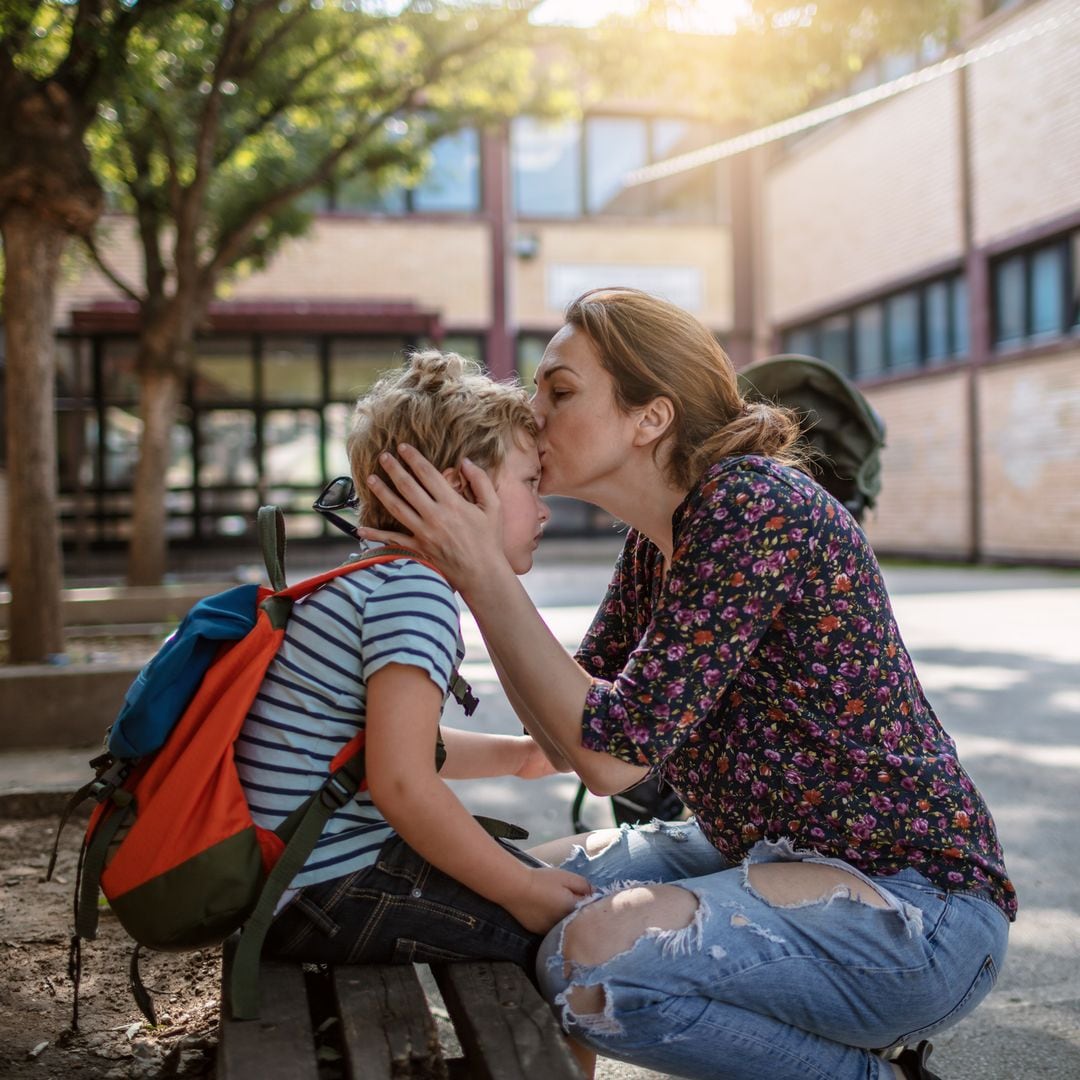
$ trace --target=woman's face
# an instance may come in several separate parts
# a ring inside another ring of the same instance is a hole
[[[532,404],[539,428],[538,445],[542,470],[541,493],[569,496],[595,502],[601,500],[626,463],[633,436],[634,418],[617,407],[612,378],[602,367],[594,345],[580,329],[565,325],[549,342],[535,376],[536,390]]]

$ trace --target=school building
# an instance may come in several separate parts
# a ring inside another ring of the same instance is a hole
[[[375,197],[359,183],[321,193],[313,229],[281,250],[267,270],[238,282],[212,306],[176,426],[169,478],[169,529],[175,545],[224,541],[248,533],[260,502],[290,507],[290,536],[323,536],[324,524],[306,509],[324,480],[347,470],[343,443],[352,400],[406,348],[431,341],[481,359],[494,374],[528,379],[567,302],[588,287],[619,283],[656,291],[697,314],[740,364],[784,350],[818,355],[857,380],[888,425],[882,497],[866,526],[879,554],[1080,564],[1080,24],[1073,0],[990,1],[969,29],[960,50],[993,45],[965,66],[800,134],[648,183],[627,186],[626,173],[716,143],[722,133],[672,111],[597,109],[578,121],[544,125],[524,115],[497,133],[462,132],[437,144],[433,169],[420,187]],[[134,364],[135,311],[103,276],[84,264],[65,281],[57,306],[59,459],[64,541],[91,547],[123,543],[139,432]],[[139,280],[138,249],[129,220],[116,214],[106,221],[109,258],[129,280]],[[587,531],[609,523],[574,503],[558,506],[562,527]],[[863,80],[886,82],[916,60],[893,58]]]

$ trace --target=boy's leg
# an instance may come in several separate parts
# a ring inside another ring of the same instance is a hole
[[[436,962],[469,959],[497,959],[515,961],[531,975],[541,936],[526,930],[510,913],[436,869],[396,836],[384,843],[375,864],[347,877],[302,889],[292,903],[276,918],[267,939],[267,953],[285,958],[321,962],[376,963]],[[507,845],[519,857],[532,863],[530,856]]]

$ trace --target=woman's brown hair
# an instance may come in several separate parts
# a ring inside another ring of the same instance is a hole
[[[804,459],[798,448],[799,421],[792,411],[766,403],[746,401],[740,394],[734,366],[714,336],[698,319],[672,303],[635,289],[614,287],[590,290],[573,301],[566,310],[565,321],[586,334],[596,348],[603,368],[613,377],[617,405],[626,411],[642,406],[658,397],[667,397],[673,404],[675,419],[661,444],[669,449],[668,478],[679,487],[690,488],[713,462],[725,456],[748,454],[767,456],[788,464],[801,465]]]

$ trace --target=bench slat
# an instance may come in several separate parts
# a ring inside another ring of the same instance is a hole
[[[239,1021],[232,1019],[228,1004],[228,984],[232,953],[230,940],[223,951],[222,999],[220,1031],[216,1074],[219,1080],[236,1080],[254,1076],[261,1080],[317,1080],[318,1074],[304,976],[300,966],[266,961],[260,967],[260,1019]]]
[[[447,1071],[440,1052],[437,1031],[421,985],[412,964],[356,967],[344,966],[333,968],[333,983],[350,1077],[360,1080],[388,1080],[392,1077],[445,1078]]]
[[[488,962],[484,961],[433,966],[433,971],[469,1064],[469,1074],[477,1080],[533,1080],[541,1076],[548,1080],[581,1080],[582,1075],[562,1036],[550,1009],[519,967],[509,962]]]

